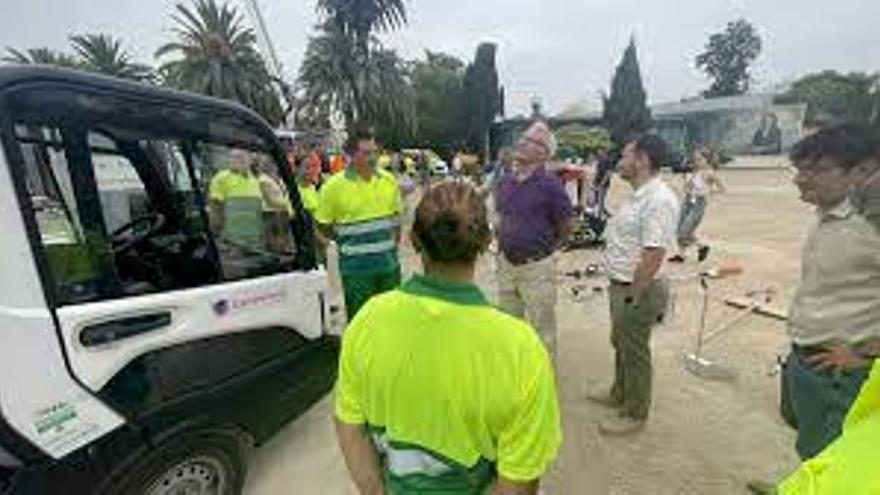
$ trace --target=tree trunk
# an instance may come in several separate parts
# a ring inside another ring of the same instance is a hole
[[[369,114],[366,102],[366,97],[363,93],[367,85],[369,65],[369,33],[357,33],[355,43],[355,60],[352,61],[353,67],[353,71],[349,78],[352,89],[352,94],[354,102],[354,118],[352,122],[347,122],[347,127],[351,130],[358,129],[362,130],[365,123],[367,123]]]

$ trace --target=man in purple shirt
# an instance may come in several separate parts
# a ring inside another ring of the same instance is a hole
[[[503,178],[496,192],[496,209],[500,217],[498,240],[500,251],[497,261],[497,272],[499,287],[499,303],[502,310],[518,317],[526,317],[537,330],[551,354],[555,356],[556,340],[556,282],[554,252],[563,245],[570,232],[573,209],[571,201],[560,179],[546,170],[546,164],[554,155],[557,141],[545,123],[537,122],[524,133],[517,145],[514,162],[514,173]]]

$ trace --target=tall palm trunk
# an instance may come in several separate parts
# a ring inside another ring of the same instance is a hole
[[[371,109],[367,108],[367,103],[369,96],[363,94],[364,89],[368,87],[368,83],[370,66],[369,59],[370,55],[369,44],[369,38],[370,34],[369,30],[358,30],[355,35],[354,54],[354,61],[355,69],[352,73],[352,92],[354,101],[355,115],[353,120],[348,124],[349,130],[362,130],[373,122],[369,122],[371,115]]]

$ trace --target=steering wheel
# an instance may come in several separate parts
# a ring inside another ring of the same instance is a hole
[[[128,251],[137,244],[142,242],[156,233],[165,225],[166,219],[161,213],[148,213],[147,214],[137,217],[113,231],[111,234],[111,250],[114,255]],[[145,227],[142,231],[138,231],[138,227]]]

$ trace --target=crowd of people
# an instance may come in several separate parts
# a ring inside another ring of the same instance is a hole
[[[550,167],[557,145],[552,131],[539,121],[523,133],[514,149],[503,150],[492,176],[479,185],[455,179],[423,184],[410,237],[424,272],[402,282],[399,254],[403,205],[400,180],[378,158],[375,140],[365,132],[351,135],[341,168],[324,179],[319,158],[292,159],[301,201],[314,220],[321,247],[335,241],[349,325],[343,336],[335,410],[338,439],[350,472],[361,493],[468,493],[537,494],[539,480],[554,460],[562,439],[557,392],[556,252],[565,246],[577,213],[561,179]],[[880,369],[869,379],[875,358],[880,355],[880,134],[873,128],[857,125],[842,125],[819,130],[794,146],[790,155],[802,201],[815,207],[818,217],[803,249],[801,280],[789,311],[788,330],[793,345],[784,367],[785,391],[798,427],[796,450],[804,461],[802,468],[782,484],[753,481],[748,487],[757,493],[869,493],[879,489],[876,456],[864,453],[880,439]],[[660,174],[669,154],[663,139],[649,133],[627,142],[615,167],[607,167],[595,190],[606,195],[611,168],[632,188],[609,222],[604,250],[614,363],[613,383],[588,393],[587,399],[615,412],[597,425],[601,435],[633,435],[648,424],[652,399],[651,329],[663,319],[669,293],[663,267],[667,261],[683,261],[712,192],[724,190],[709,153],[698,149],[686,176],[681,200]],[[233,154],[231,170],[216,174],[210,196],[219,221],[212,227],[246,243],[265,231],[247,227],[241,204],[260,196],[263,214],[289,215],[292,207],[279,178],[257,164],[252,170],[247,157]],[[494,241],[498,300],[493,305],[474,280],[476,262]],[[496,217],[490,220],[486,203],[493,205]]]

